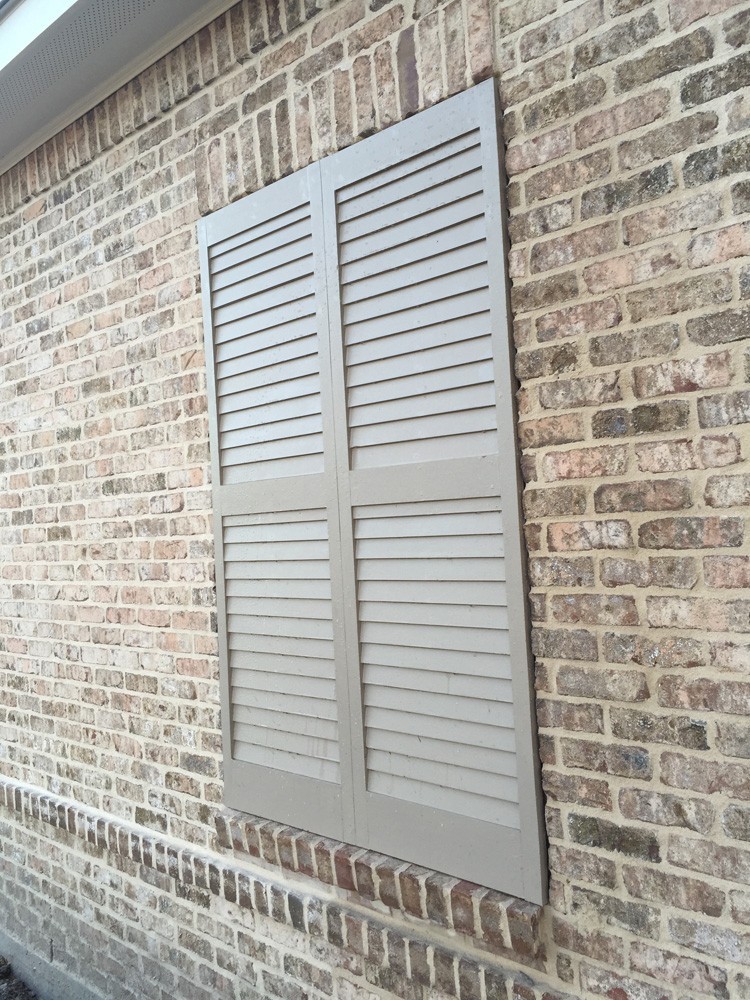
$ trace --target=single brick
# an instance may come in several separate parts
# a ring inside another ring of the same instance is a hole
[[[627,91],[672,73],[704,61],[713,55],[714,47],[713,37],[707,29],[700,28],[694,32],[678,38],[674,41],[662,46],[651,48],[645,54],[618,66],[615,72],[615,87],[617,91]]]
[[[568,818],[568,827],[571,838],[577,843],[616,852],[648,862],[659,862],[661,858],[658,840],[652,833],[633,827],[622,826],[599,817],[571,813]]]
[[[734,91],[746,88],[750,74],[750,53],[744,53],[730,59],[726,62],[691,75],[681,85],[681,99],[684,107],[691,107],[710,101]]]

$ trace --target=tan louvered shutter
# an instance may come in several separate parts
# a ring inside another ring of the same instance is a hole
[[[204,222],[202,240],[212,438],[227,799],[228,804],[535,900],[544,899],[540,804],[528,652],[501,209],[495,94],[491,81],[226,208]]]
[[[320,247],[321,220],[319,167],[313,166],[203,221],[201,239],[211,425],[226,794],[229,804],[334,836],[342,837],[340,702],[349,695],[337,686],[336,655],[331,561],[338,561],[338,515],[331,461],[327,461],[326,401],[330,396],[327,354],[321,364],[321,329],[327,329],[326,293]]]
[[[343,553],[353,558],[344,564],[344,590],[356,594],[345,619],[352,690],[362,689],[352,709],[353,758],[364,762],[356,810],[358,843],[529,898],[542,899],[542,864],[519,519],[519,483],[515,445],[501,216],[496,105],[491,81],[326,161],[323,182]]]

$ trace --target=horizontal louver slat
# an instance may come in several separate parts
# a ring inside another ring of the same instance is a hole
[[[235,758],[261,764],[303,775],[316,775],[330,781],[338,778],[338,735],[328,534],[325,510],[232,515],[224,519],[223,550],[226,583],[227,643],[229,654],[231,728]]]
[[[377,171],[336,193],[340,270],[339,283],[345,353],[349,438],[352,468],[371,468],[484,455],[498,450],[492,343],[486,318],[490,309],[488,257],[483,199],[483,171],[478,131],[472,130],[414,156],[405,164]],[[477,333],[470,340],[461,329],[464,322]],[[423,410],[423,398],[429,398],[429,412]]]
[[[471,500],[435,500],[354,508],[354,525],[368,789],[376,793],[401,797],[446,811],[475,810],[465,815],[507,817],[517,806],[513,703],[509,664],[508,620],[503,579],[502,522],[499,501],[490,497]],[[389,579],[386,571],[391,564],[400,571]],[[491,567],[490,579],[478,569]],[[451,745],[461,748],[460,754],[450,753]],[[437,575],[429,567],[440,566]]]
[[[316,474],[323,470],[323,440],[320,395],[320,371],[312,217],[308,204],[286,212],[281,204],[278,214],[213,247],[209,252],[214,350],[214,372],[218,412],[219,462],[222,484],[232,485],[252,481]]]

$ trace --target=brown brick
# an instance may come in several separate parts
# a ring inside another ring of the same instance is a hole
[[[563,762],[567,767],[578,768],[633,778],[651,779],[652,767],[648,751],[641,747],[612,744],[605,745],[589,740],[564,738],[560,740]]]
[[[559,668],[557,676],[557,690],[559,694],[598,699],[606,698],[612,701],[635,702],[646,700],[649,696],[649,689],[644,675],[639,671],[598,669],[570,666]]]
[[[688,320],[687,325],[688,337],[695,342],[708,347],[743,339],[747,336],[747,330],[750,323],[750,308],[738,310],[730,310]]]
[[[549,630],[536,627],[532,632],[532,650],[538,656],[564,659],[583,660],[595,660],[597,656],[597,641],[595,636],[585,630]]]
[[[692,196],[683,196],[681,200],[673,201],[667,205],[652,207],[629,216],[623,222],[623,229],[626,243],[630,245],[640,244],[659,237],[690,230],[716,222],[721,216],[720,202],[716,194],[711,192],[702,192]]]
[[[717,747],[726,756],[741,758],[750,758],[750,728],[745,724],[726,721],[719,721],[717,728]],[[742,712],[737,714],[746,714]]]
[[[662,780],[673,787],[683,788],[710,794],[720,791],[732,797],[744,799],[750,798],[750,776],[745,765],[711,761],[707,761],[700,757],[688,757],[677,753],[665,752],[661,758],[661,768]]]
[[[542,778],[542,783],[545,794],[553,801],[577,803],[595,809],[610,811],[612,806],[611,791],[606,781],[580,776],[568,775],[545,769]]]
[[[733,547],[743,545],[744,525],[740,518],[694,517],[680,517],[678,518],[666,518],[645,522],[639,528],[639,544],[646,548],[696,548]]]
[[[348,36],[347,48],[350,57],[355,56],[360,52],[370,48],[396,32],[403,23],[404,15],[403,7],[399,4],[390,6],[375,18],[371,20],[361,28],[351,32]]]
[[[567,87],[559,89],[527,106],[523,112],[523,120],[527,131],[536,130],[559,121],[564,117],[572,116],[600,101],[606,90],[606,83],[600,76],[591,75]]]
[[[703,800],[686,798],[667,793],[657,792],[644,789],[627,788],[620,791],[618,799],[619,808],[624,818],[663,826],[685,828],[706,835],[713,825],[715,816],[714,808]]]
[[[588,930],[578,929],[573,923],[558,916],[554,916],[552,926],[553,939],[558,946],[580,955],[585,955],[599,961],[605,962],[619,967],[623,961],[623,942],[617,937],[595,929]]]
[[[635,18],[628,22],[616,26],[575,47],[574,54],[573,71],[575,75],[623,56],[636,49],[660,33],[659,21],[653,11],[641,17]]]
[[[644,135],[622,143],[618,148],[618,158],[622,168],[631,169],[642,167],[655,160],[665,159],[675,154],[702,144],[708,140],[716,133],[718,126],[718,116],[713,112],[701,112],[694,115],[682,117],[678,120],[654,129]]]
[[[615,86],[617,91],[626,91],[701,62],[711,57],[714,49],[713,39],[709,31],[704,28],[700,28],[693,33],[683,36],[668,44],[650,49],[647,54],[621,64],[615,72]]]
[[[549,853],[549,864],[552,871],[571,879],[579,880],[608,888],[614,888],[616,883],[616,867],[614,861],[607,858],[603,858],[592,853],[574,848],[555,846],[551,846]]]
[[[689,481],[685,479],[663,480],[617,484],[605,484],[597,488],[594,495],[594,509],[600,513],[613,513],[623,511],[636,511],[679,510],[691,506],[692,496]]]
[[[670,96],[668,90],[657,90],[639,98],[631,98],[611,108],[593,113],[581,119],[574,128],[575,143],[578,148],[582,149],[615,136],[619,136],[650,123],[663,116],[669,106]]]
[[[715,888],[702,881],[648,869],[625,865],[623,869],[623,878],[628,892],[633,896],[650,901],[695,911],[711,916],[721,915],[725,902],[725,895],[723,891]]]
[[[589,625],[619,625],[632,626],[638,624],[638,614],[634,598],[611,595],[579,594],[575,595],[553,595],[550,601],[550,610],[555,621],[578,623]]]
[[[630,949],[630,964],[634,972],[644,974],[655,980],[717,998],[728,998],[727,973],[722,969],[707,964],[701,961],[658,948],[645,942],[634,942]]]
[[[573,703],[540,698],[537,702],[537,721],[540,728],[563,729],[567,731],[583,731],[595,733],[602,733],[604,728],[602,707],[586,703]]]
[[[608,215],[620,212],[637,205],[657,199],[668,193],[675,187],[676,183],[671,165],[663,164],[627,179],[615,181],[601,187],[585,191],[581,198],[581,219],[590,219],[600,215]]]
[[[683,107],[692,107],[705,102],[713,100],[726,94],[746,87],[750,71],[750,54],[744,53],[734,57],[723,63],[690,75],[681,85],[681,98]]]
[[[584,4],[544,24],[534,28],[521,36],[520,45],[521,58],[525,61],[538,58],[558,47],[566,45],[576,38],[581,36],[593,27],[601,24],[603,19],[602,4],[597,0],[588,0]]]

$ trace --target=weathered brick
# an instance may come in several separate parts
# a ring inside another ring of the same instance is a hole
[[[591,75],[580,81],[535,101],[524,110],[523,115],[524,124],[527,130],[536,130],[560,120],[564,117],[572,116],[600,101],[606,90],[606,82],[600,77]]]
[[[646,548],[709,548],[742,545],[744,536],[744,524],[740,518],[717,518],[681,517],[663,519],[645,522],[639,527],[639,544]]]
[[[598,367],[625,363],[636,359],[640,359],[672,353],[679,347],[679,330],[676,324],[666,323],[632,333],[618,332],[592,337],[589,344],[589,358],[592,365]]]
[[[576,337],[587,333],[611,328],[619,324],[622,319],[622,313],[617,299],[611,297],[600,301],[586,303],[546,313],[536,321],[539,341],[545,341],[565,337]]]
[[[594,495],[594,507],[598,513],[612,513],[626,511],[680,510],[692,504],[692,492],[688,480],[684,479],[663,480],[617,484],[605,484],[597,488]]]
[[[726,41],[731,47],[738,48],[747,44],[750,40],[750,13],[746,10],[741,9],[738,13],[730,17],[723,23],[722,28]]]
[[[553,729],[562,728],[568,731],[581,731],[603,733],[603,711],[601,707],[587,703],[573,703],[548,699],[540,699],[537,703],[537,720],[540,727]]]
[[[750,54],[743,53],[718,66],[714,66],[691,75],[681,85],[681,99],[684,107],[691,107],[715,99],[733,91],[746,87],[750,72]]]
[[[549,525],[547,532],[548,546],[553,551],[584,551],[594,549],[619,549],[632,547],[631,526],[626,520],[601,521],[560,522]]]
[[[728,385],[732,379],[732,360],[729,352],[723,351],[689,360],[666,361],[658,365],[635,368],[633,372],[633,387],[636,395],[640,397],[648,397],[674,393],[692,392],[698,389],[722,387]]]
[[[632,702],[645,701],[649,696],[649,690],[644,674],[638,671],[597,669],[569,666],[559,668],[557,676],[557,689],[560,694],[598,699],[607,698],[614,701]]]
[[[670,315],[688,310],[716,305],[730,300],[732,296],[731,280],[728,272],[715,272],[709,275],[694,276],[675,283],[646,291],[638,291],[629,293],[626,298],[631,318],[635,323],[645,319]]]
[[[601,410],[593,416],[591,428],[594,438],[608,438],[631,437],[646,433],[665,432],[683,429],[688,426],[690,418],[690,406],[686,401],[664,400],[657,403],[638,405],[629,410],[623,407]]]
[[[721,216],[720,200],[715,193],[702,192],[692,197],[686,197],[663,206],[656,206],[629,216],[623,221],[623,230],[626,243],[632,245],[640,244],[662,236],[690,230],[716,222]]]
[[[645,861],[658,863],[661,859],[658,841],[653,833],[636,828],[619,825],[598,817],[572,813],[568,816],[568,827],[571,838],[577,843],[593,847],[601,848]]]
[[[551,846],[549,854],[549,862],[551,870],[566,877],[591,883],[608,888],[614,888],[616,881],[616,866],[611,859],[603,858],[592,853],[574,848],[557,846]]]
[[[563,763],[567,766],[633,778],[650,779],[652,775],[652,766],[648,751],[641,747],[632,747],[613,744],[604,745],[588,740],[574,740],[567,738],[561,741]]]
[[[644,166],[655,160],[665,159],[675,154],[702,144],[714,136],[718,127],[718,117],[715,112],[700,112],[691,116],[685,116],[674,122],[654,128],[642,136],[623,142],[618,148],[618,159],[623,168],[632,169]]]
[[[662,779],[667,785],[712,794],[720,790],[728,796],[743,799],[750,799],[750,776],[746,767],[742,764],[724,763],[706,760],[700,757],[689,757],[676,753],[664,752],[661,758],[661,771]]]
[[[539,387],[539,399],[543,409],[569,409],[590,406],[598,406],[603,403],[616,401],[622,398],[618,373],[608,373],[585,378],[563,379],[558,378],[553,382],[545,383]]]
[[[726,756],[741,758],[750,758],[750,728],[745,724],[726,721],[719,721],[717,728],[717,745],[722,754]],[[745,703],[737,714],[746,714],[747,691],[745,691]]]
[[[626,448],[617,446],[603,446],[550,453],[542,459],[544,478],[549,481],[623,475],[627,471],[628,457]]]
[[[706,835],[714,824],[715,812],[712,806],[703,800],[686,798],[667,793],[628,788],[620,791],[618,801],[620,811],[625,818],[662,826],[685,828]]]
[[[581,969],[581,982],[584,989],[593,993],[607,997],[638,997],[638,1000],[671,1000],[671,996],[665,992],[663,986],[654,986],[613,971],[593,967],[583,962]]]
[[[675,187],[676,183],[671,165],[663,164],[627,179],[615,181],[601,187],[585,191],[581,198],[581,219],[590,219],[599,215],[608,215],[623,211],[634,206],[657,199],[668,193]]]
[[[712,955],[728,961],[740,962],[746,964],[750,959],[750,934],[741,934],[714,924],[707,924],[683,918],[674,918],[669,920],[669,931],[675,943],[692,948],[700,953]]]
[[[576,146],[581,149],[615,136],[621,135],[655,121],[663,115],[669,106],[670,96],[668,90],[658,90],[639,98],[629,99],[611,108],[585,116],[573,127]]]
[[[584,268],[583,277],[587,288],[594,293],[599,293],[651,281],[678,268],[680,264],[680,259],[673,245],[652,247],[616,258],[592,264]]]
[[[744,135],[719,146],[693,152],[686,158],[683,169],[683,179],[687,187],[694,187],[744,170],[750,148],[750,137]]]
[[[532,29],[520,37],[520,52],[522,60],[526,61],[540,57],[554,49],[564,45],[581,36],[593,26],[601,25],[603,18],[603,12],[600,0],[588,0],[584,4],[554,19]]]
[[[605,223],[569,235],[557,237],[534,245],[530,255],[530,267],[532,274],[564,266],[579,260],[600,255],[615,248],[618,241],[617,224]]]
[[[680,877],[662,872],[625,865],[623,869],[623,878],[628,892],[633,896],[653,902],[672,905],[678,908],[700,912],[710,916],[718,916],[722,912],[725,902],[725,893],[702,881]]]
[[[556,915],[553,920],[553,939],[558,946],[571,951],[579,955],[586,955],[596,960],[620,966],[623,960],[623,945],[621,940],[615,936],[596,929],[586,928],[579,929],[571,922]]]
[[[570,802],[596,809],[611,810],[612,804],[611,791],[606,781],[581,776],[562,774],[553,770],[543,769],[542,784],[545,793],[550,800],[561,802]]]
[[[581,594],[583,595],[553,595],[550,600],[550,610],[554,620],[563,622],[580,623],[588,625],[638,625],[638,614],[634,598],[611,595]]]
[[[630,951],[630,960],[632,971],[646,975],[660,982],[666,982],[677,987],[724,1000],[728,997],[727,983],[728,977],[725,970],[707,964],[702,961],[659,948],[644,942],[633,942]]]
[[[609,150],[597,150],[574,160],[569,160],[544,170],[534,172],[525,183],[526,198],[529,203],[547,199],[586,185],[610,173],[611,161]]]
[[[682,36],[670,43],[650,49],[647,54],[621,64],[615,71],[615,86],[617,91],[626,91],[651,82],[664,76],[704,61],[712,56],[714,49],[714,43],[711,33],[703,27],[690,34]]]

